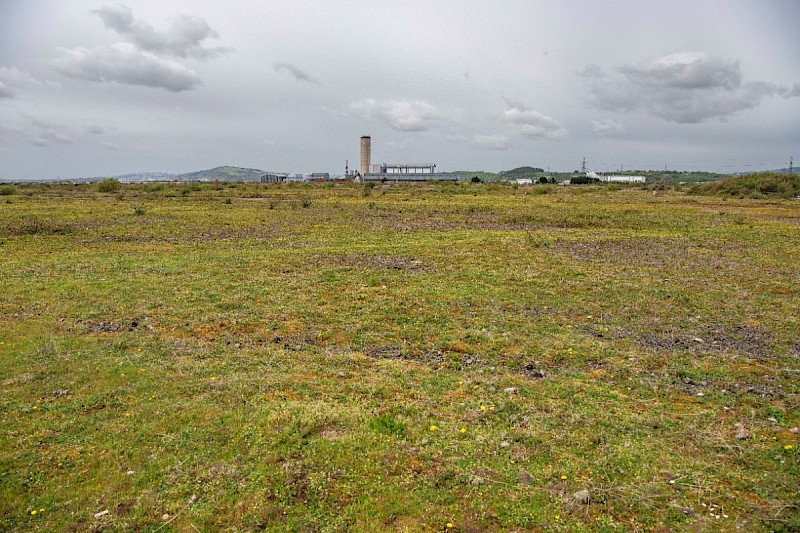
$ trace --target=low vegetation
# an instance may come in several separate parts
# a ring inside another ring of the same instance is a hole
[[[12,204],[0,203],[0,412],[0,530],[514,531],[551,529],[569,531],[798,531],[800,321],[800,206],[797,200],[724,198],[627,187],[513,187],[494,184],[335,186],[203,183],[123,186],[111,196],[94,186],[19,186]]]
[[[732,196],[742,198],[764,198],[768,197],[787,198],[795,198],[800,197],[800,175],[775,173],[755,173],[746,175],[727,178],[717,181],[693,186],[690,192],[697,194]]]

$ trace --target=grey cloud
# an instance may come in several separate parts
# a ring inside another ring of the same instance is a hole
[[[91,122],[87,122],[84,126],[84,131],[91,134],[101,134],[106,133],[109,129],[108,127],[102,124]]]
[[[294,77],[298,81],[313,83],[319,83],[319,81],[308,74],[295,65],[288,63],[280,63],[278,62],[273,65],[275,72],[286,71]]]
[[[615,78],[596,83],[591,89],[593,105],[600,109],[617,112],[641,110],[668,121],[679,123],[696,123],[715,118],[724,119],[732,114],[743,110],[756,108],[765,98],[791,92],[774,84],[759,81],[743,83],[738,61],[729,62],[703,53],[683,53],[669,55],[644,64],[623,66]]]
[[[116,44],[89,49],[80,47],[73,49],[60,49],[60,56],[54,63],[55,68],[65,76],[99,82],[114,82],[165,89],[174,92],[190,90],[202,84],[197,73],[176,62],[159,58],[153,54],[141,51],[129,43],[116,43]]]
[[[170,55],[185,58],[190,57],[203,60],[213,58],[233,50],[225,47],[208,48],[204,46],[204,40],[211,38],[219,38],[218,33],[212,29],[203,18],[186,15],[181,15],[173,18],[171,24],[167,30],[158,30],[145,21],[135,19],[130,8],[121,4],[117,6],[107,6],[90,11],[100,18],[107,27],[128,38],[140,49],[158,54]]]
[[[39,132],[31,141],[31,143],[37,146],[47,146],[52,143],[67,144],[74,144],[74,140],[68,136],[58,132],[51,128],[47,128],[39,131]]]
[[[606,73],[597,65],[593,64],[590,64],[585,66],[583,70],[578,73],[581,76],[589,78],[601,78],[606,77]]]
[[[787,88],[780,88],[779,93],[785,98],[789,98],[800,97],[800,83],[795,83],[791,89]]]
[[[551,140],[560,140],[566,138],[568,132],[556,119],[533,110],[527,108],[519,102],[507,101],[509,107],[502,112],[503,119],[509,123],[517,127],[518,131],[523,135],[536,138],[543,138]]]
[[[625,128],[622,123],[609,119],[605,119],[601,120],[595,120],[591,121],[595,133],[603,135],[614,134],[623,132]]]
[[[109,150],[118,150],[119,148],[115,145],[112,143],[108,141],[102,141],[100,144],[105,148]]]
[[[16,90],[22,88],[29,88],[39,84],[37,80],[27,72],[19,70],[15,67],[0,67],[0,98],[12,98],[16,97]]]
[[[405,100],[386,100],[364,99],[353,103],[348,106],[351,111],[364,118],[380,120],[396,130],[410,132],[420,132],[430,129],[430,122],[440,115],[434,106],[426,102]]]

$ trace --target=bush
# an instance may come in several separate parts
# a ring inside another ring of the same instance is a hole
[[[17,192],[15,187],[10,185],[6,185],[8,186],[0,186],[0,196],[7,196],[15,194]]]
[[[97,188],[99,192],[110,193],[118,191],[121,187],[121,182],[114,178],[106,178],[98,182]]]

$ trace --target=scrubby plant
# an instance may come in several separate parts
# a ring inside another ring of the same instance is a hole
[[[10,185],[6,185],[4,186],[0,186],[0,196],[7,196],[11,195],[16,194],[17,191],[15,187]]]
[[[105,193],[110,193],[118,191],[121,187],[121,182],[115,178],[106,178],[97,183],[97,191]]]

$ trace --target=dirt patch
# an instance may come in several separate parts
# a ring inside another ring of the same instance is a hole
[[[314,261],[316,267],[338,267],[361,268],[376,270],[396,270],[412,272],[427,272],[435,270],[435,266],[429,261],[410,256],[381,254],[374,255],[368,254],[344,254],[340,255],[318,256]]]
[[[687,329],[679,328],[668,329],[662,328],[651,328],[644,331],[634,331],[619,327],[605,327],[598,325],[583,326],[582,331],[598,339],[617,339],[628,340],[642,347],[657,351],[683,351],[693,353],[709,352],[738,354],[756,358],[772,358],[778,354],[779,346],[774,336],[759,326],[710,324],[700,328]]]
[[[89,320],[78,320],[76,328],[69,327],[68,330],[81,329],[87,333],[120,333],[138,331],[142,330],[151,331],[155,330],[148,317],[139,318],[95,321]]]

